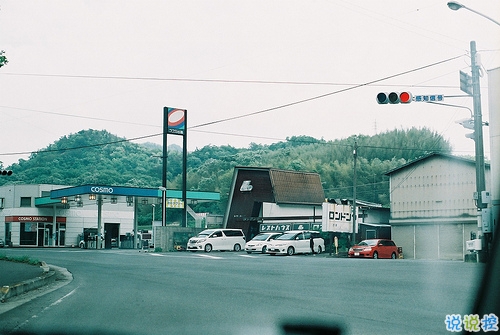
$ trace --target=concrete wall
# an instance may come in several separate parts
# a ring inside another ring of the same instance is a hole
[[[154,227],[154,243],[155,249],[159,248],[163,251],[175,251],[174,245],[182,245],[185,249],[187,240],[190,237],[195,236],[204,229],[202,228],[197,228],[174,226],[160,226],[158,227]]]

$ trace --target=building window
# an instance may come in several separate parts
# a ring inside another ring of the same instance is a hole
[[[5,205],[5,198],[0,198],[0,209],[3,209]]]
[[[21,197],[20,206],[21,207],[31,207],[31,197]]]

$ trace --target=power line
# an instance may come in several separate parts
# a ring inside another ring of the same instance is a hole
[[[36,151],[13,152],[9,153],[0,153],[0,156],[21,155],[50,153],[84,149],[106,146],[112,144],[117,144],[126,142],[130,142],[164,135],[161,133],[157,133],[128,139],[121,139],[114,141],[74,147],[53,149],[44,149]],[[285,141],[293,143],[328,145],[350,148],[351,144],[333,143],[333,141],[325,142],[319,141],[293,140],[280,138],[262,137],[258,136],[235,134],[215,132],[205,131],[200,131],[205,133],[218,134],[236,136],[242,136],[250,138],[271,139],[269,140]],[[419,148],[405,147],[388,147],[364,145],[358,145],[359,148],[381,149],[386,150],[418,151],[428,152],[437,150],[433,149],[432,150]]]
[[[217,120],[189,127],[187,129],[194,129],[210,125],[217,124],[247,117],[269,112],[300,104],[338,94],[362,87],[371,85],[390,79],[421,70],[448,62],[460,58],[464,54],[453,57],[426,65],[371,81],[335,91],[308,98],[262,110],[227,118]],[[67,150],[73,150],[122,142],[131,141],[158,136],[163,134],[154,134],[131,139],[127,139],[89,146],[62,149],[58,151]],[[59,76],[72,77],[109,79],[139,79],[139,77],[108,77],[102,76],[98,77],[94,76],[56,75],[38,75],[41,76]],[[70,115],[61,113],[38,111],[36,112],[65,116],[93,119],[101,121],[111,121],[113,120],[98,118]],[[40,151],[22,152],[0,154],[0,156],[31,154],[45,152],[52,152],[45,150]],[[193,81],[211,81],[213,80],[193,79]],[[0,106],[6,108],[12,108],[21,110],[21,108],[10,107],[6,106]],[[158,78],[150,77],[149,80],[161,80]],[[174,80],[172,79],[162,79],[165,80]]]
[[[281,105],[266,109],[232,117],[217,120],[208,122],[190,127],[192,129],[239,119],[260,114],[265,113],[292,106],[316,100],[337,94],[342,93],[362,87],[367,86],[383,81],[428,68],[448,62],[459,58],[463,56],[463,54],[430,64],[423,66],[410,70],[404,71],[399,73],[361,84],[359,84],[346,88],[312,97]]]
[[[0,156],[20,155],[35,154],[52,153],[56,152],[60,152],[74,150],[86,149],[91,148],[100,147],[112,144],[116,144],[149,138],[164,135],[161,133],[157,134],[148,135],[127,139],[121,139],[114,141],[89,145],[65,148],[51,149],[44,149],[36,151],[15,152],[9,153],[1,153]]]
[[[93,79],[137,80],[164,81],[199,82],[230,83],[272,84],[307,85],[320,85],[349,86],[349,87],[324,94],[281,105],[266,109],[224,119],[221,119],[189,127],[188,129],[192,129],[220,123],[260,114],[292,106],[315,100],[356,89],[361,87],[370,86],[383,81],[431,67],[457,59],[465,55],[464,54],[409,70],[375,80],[360,84],[342,83],[312,82],[280,81],[246,80],[205,79],[175,78],[145,77],[109,76],[75,75],[53,74],[44,74],[26,73],[22,74],[10,73],[2,73],[1,75],[33,76],[44,77],[78,78]],[[7,108],[11,109],[29,111],[46,114],[109,122],[161,127],[157,125],[141,124],[135,122],[131,122],[92,117],[31,109],[8,106],[0,106],[0,108]],[[430,85],[426,86],[412,85],[405,85],[412,87],[456,88],[454,86],[446,86]],[[385,86],[402,86],[400,85],[382,85]]]
[[[34,112],[44,114],[60,116],[77,118],[84,119],[109,122],[126,124],[137,125],[148,126],[152,126],[161,127],[157,125],[143,124],[135,122],[130,122],[119,120],[94,117],[78,115],[69,114],[57,112],[44,111],[40,110],[32,109],[7,106],[0,105],[0,108],[13,109],[15,110],[26,111]]]
[[[0,73],[0,75],[19,76],[48,77],[61,78],[100,79],[123,80],[152,81],[162,81],[185,82],[226,83],[249,84],[266,84],[289,85],[303,85],[326,86],[350,86],[365,85],[367,84],[351,83],[321,82],[308,81],[310,82],[298,81],[283,81],[249,80],[216,79],[186,78],[173,78],[151,77],[140,77],[118,76],[106,76],[84,75],[51,74],[27,73],[10,73]],[[388,84],[386,85],[375,85],[373,86],[395,87],[399,87],[403,86],[412,87],[437,88],[456,88],[456,86],[444,85],[431,85],[397,84]]]

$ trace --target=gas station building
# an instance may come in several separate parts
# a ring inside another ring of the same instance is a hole
[[[165,196],[168,207],[182,206],[182,191],[156,188],[141,188],[120,186],[96,185],[71,186],[46,184],[31,184],[29,185],[8,185],[0,186],[0,238],[4,240],[5,244],[14,247],[69,247],[78,246],[83,236],[85,231],[92,231],[96,236],[95,240],[100,240],[97,236],[101,236],[101,244],[95,248],[127,247],[134,248],[137,244],[137,205],[156,205],[161,206],[163,196]],[[186,196],[188,212],[192,215],[197,216],[188,205],[203,201],[220,201],[220,194],[215,192],[199,192],[187,191]]]

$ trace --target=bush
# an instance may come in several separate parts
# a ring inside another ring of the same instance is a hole
[[[10,261],[13,262],[24,263],[32,265],[39,265],[42,263],[37,259],[33,259],[28,256],[20,256],[14,257],[8,256],[4,254],[0,254],[0,260]]]

